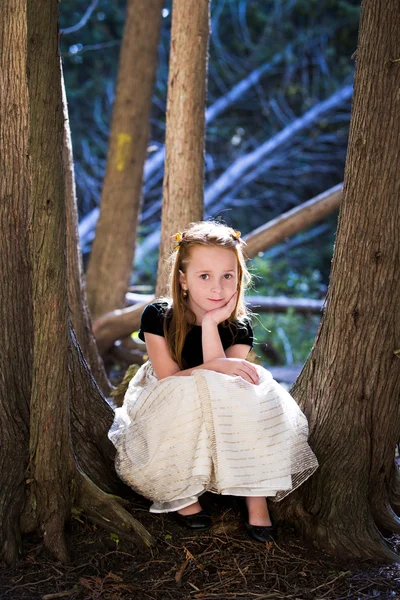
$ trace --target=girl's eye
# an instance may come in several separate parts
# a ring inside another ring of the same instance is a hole
[[[233,277],[232,274],[226,274],[224,275],[225,279],[231,279]]]
[[[208,278],[208,274],[201,274],[200,277],[201,279],[206,280]]]

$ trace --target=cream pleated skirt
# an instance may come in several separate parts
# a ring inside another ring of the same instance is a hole
[[[117,449],[116,470],[121,479],[139,493],[153,501],[151,512],[166,512],[178,510],[193,503],[204,491],[237,496],[267,496],[279,501],[311,476],[318,466],[317,459],[307,443],[308,427],[306,418],[290,394],[274,380],[268,371],[260,367],[261,380],[259,385],[250,384],[240,377],[234,377],[207,370],[195,370],[191,376],[172,376],[159,381],[155,375],[150,363],[146,362],[130,382],[122,407],[116,409],[114,422],[109,433],[109,438]]]

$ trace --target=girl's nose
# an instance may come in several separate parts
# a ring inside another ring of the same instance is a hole
[[[217,292],[221,290],[222,289],[222,285],[220,281],[215,281],[212,283],[211,290]]]

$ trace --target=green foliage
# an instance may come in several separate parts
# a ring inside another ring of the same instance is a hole
[[[266,364],[301,364],[305,361],[312,347],[320,320],[320,315],[296,313],[293,309],[288,309],[286,313],[260,313],[254,316],[253,321],[256,341],[255,348],[258,355]],[[263,296],[284,296],[290,298],[299,298],[318,299],[323,298],[326,292],[326,286],[322,281],[322,276],[318,269],[307,266],[298,271],[295,266],[295,254],[293,254],[292,261],[286,259],[272,260],[265,257],[256,257],[252,262],[252,269],[255,276],[253,293]],[[274,349],[281,359],[273,358],[264,356],[261,347],[262,343]]]
[[[312,348],[320,321],[320,316],[316,315],[305,315],[296,313],[290,309],[284,314],[259,314],[253,321],[255,337],[255,350],[264,365],[304,364]],[[273,358],[269,355],[265,356],[259,345],[267,344],[267,348],[275,350]],[[275,351],[279,355],[279,360],[275,356]]]
[[[109,539],[114,542],[115,542],[116,548],[118,549],[120,541],[120,540],[119,536],[115,533],[111,532],[109,535]]]

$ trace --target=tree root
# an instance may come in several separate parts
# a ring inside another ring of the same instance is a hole
[[[19,555],[19,550],[21,543],[20,534],[15,524],[9,524],[5,526],[2,523],[3,527],[2,536],[0,544],[0,560],[6,562],[4,563],[10,566],[13,565],[18,561]]]
[[[341,521],[338,510],[332,513],[335,520],[330,523],[327,515],[312,514],[305,509],[298,489],[293,494],[278,504],[271,504],[271,511],[274,518],[291,524],[305,540],[312,544],[314,548],[344,561],[353,560],[375,563],[389,563],[398,561],[399,557],[389,546],[375,524],[371,513],[369,518],[364,518],[361,514],[358,522],[349,522],[345,514]],[[389,525],[389,513],[387,513],[387,522]]]
[[[398,468],[396,464],[394,464],[391,476],[389,494],[390,503],[394,511],[400,516],[400,473]]]
[[[380,507],[378,511],[374,511],[374,515],[375,521],[380,530],[381,530],[385,533],[394,534],[400,534],[400,519],[393,510],[388,501],[384,506]]]
[[[155,544],[155,540],[149,533],[144,526],[127,512],[121,505],[124,502],[114,496],[106,493],[99,488],[84,474],[80,472],[78,486],[78,493],[76,501],[76,506],[82,509],[89,520],[109,531],[115,533],[131,542],[136,542],[144,549],[148,549]]]
[[[394,510],[396,509],[395,502],[392,505],[392,499],[396,500],[396,490],[399,495],[399,481],[394,479],[398,473],[397,467],[394,463],[391,471],[392,477],[388,482],[386,478],[374,479],[373,485],[371,485],[369,495],[369,502],[374,520],[381,531],[385,534],[400,534],[400,519]]]
[[[65,539],[64,528],[65,519],[63,515],[55,513],[51,517],[45,524],[43,527],[43,541],[46,548],[55,556],[57,560],[64,564],[69,562],[68,552]]]
[[[304,538],[312,542],[314,548],[345,561],[351,560],[364,561],[374,563],[383,563],[398,562],[399,556],[390,548],[381,534],[372,521],[364,527],[356,531],[347,528],[345,524],[332,523],[331,526],[318,520],[316,525],[314,519],[303,521],[300,526],[300,530]]]

